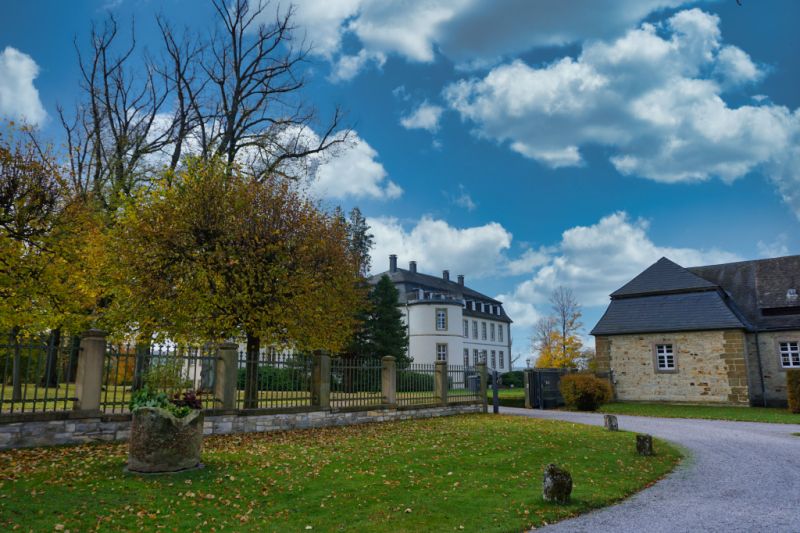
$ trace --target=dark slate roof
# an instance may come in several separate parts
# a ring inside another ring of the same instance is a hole
[[[679,292],[686,292],[700,290],[714,290],[716,285],[690,272],[686,269],[664,257],[659,260],[622,287],[611,294],[612,299],[650,294],[659,294]]]
[[[740,329],[746,327],[725,302],[723,295],[716,291],[701,291],[687,293],[652,295],[613,299],[605,313],[590,334],[595,335],[628,334],[634,333],[688,331],[718,329]]]
[[[746,319],[752,329],[767,331],[771,330],[800,329],[800,299],[794,300],[787,299],[787,290],[793,288],[800,292],[800,255],[689,268],[688,270],[721,287],[732,299],[736,308]]]
[[[405,304],[408,300],[408,294],[420,288],[424,290],[446,293],[457,299],[473,300],[500,306],[500,315],[498,315],[465,309],[464,316],[480,317],[512,323],[500,301],[451,280],[446,280],[441,277],[415,272],[400,268],[393,272],[387,271],[372,275],[367,281],[374,286],[383,275],[387,275],[399,290],[400,294],[400,301]]]

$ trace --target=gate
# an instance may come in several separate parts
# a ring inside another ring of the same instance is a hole
[[[571,369],[533,369],[525,372],[525,377],[526,407],[544,409],[562,407],[565,403],[559,389],[560,380],[561,376],[570,373]]]

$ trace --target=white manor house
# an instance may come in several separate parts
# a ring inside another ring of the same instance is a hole
[[[397,267],[397,255],[390,255],[389,270],[370,277],[369,282],[374,285],[383,275],[387,275],[398,289],[400,305],[408,328],[409,345],[408,352],[414,363],[432,363],[437,360],[447,361],[451,364],[472,365],[484,361],[490,371],[506,372],[511,370],[511,320],[506,313],[501,302],[465,286],[463,275],[458,275],[457,281],[451,281],[448,269],[444,270],[441,277],[418,273],[416,261],[410,261],[408,270]]]

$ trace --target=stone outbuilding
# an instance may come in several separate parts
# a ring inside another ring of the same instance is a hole
[[[786,369],[800,367],[800,255],[778,258],[685,268],[663,257],[611,295],[611,301],[605,313],[591,333],[595,336],[598,370],[611,372],[617,399],[623,401],[660,401],[765,405],[786,405]]]

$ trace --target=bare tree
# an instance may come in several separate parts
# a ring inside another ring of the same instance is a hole
[[[556,326],[560,334],[560,339],[563,356],[567,354],[567,342],[570,337],[577,334],[583,325],[580,320],[582,314],[580,305],[575,298],[571,289],[560,286],[551,293],[550,301],[554,315]]]
[[[330,121],[319,128],[316,109],[306,103],[301,95],[306,84],[303,72],[309,48],[294,41],[293,10],[276,11],[274,21],[265,25],[269,3],[244,0],[212,0],[217,24],[209,40],[187,30],[179,35],[162,15],[156,19],[161,35],[162,51],[154,57],[138,52],[133,24],[129,41],[123,43],[117,20],[111,15],[100,25],[92,25],[90,51],[84,54],[76,43],[83,96],[72,114],[58,107],[69,151],[69,171],[75,190],[100,200],[111,210],[119,197],[130,195],[139,185],[146,184],[155,168],[176,168],[185,154],[193,153],[204,158],[221,157],[228,165],[241,164],[260,179],[277,176],[296,179],[309,173],[303,165],[311,157],[347,140],[349,131],[342,127],[342,113],[337,107]]]
[[[557,323],[556,318],[552,316],[547,316],[541,318],[535,323],[531,337],[531,350],[535,353],[541,353],[551,346],[555,339],[557,328],[556,329]]]
[[[133,54],[136,50],[135,30],[132,24],[130,43],[118,48],[119,25],[111,14],[101,26],[93,25],[90,36],[91,45],[89,54],[83,54],[79,46],[75,43],[81,75],[82,100],[71,117],[59,107],[59,113],[66,135],[70,159],[70,173],[75,189],[84,194],[92,194],[108,208],[113,208],[117,197],[130,195],[139,184],[146,180],[145,168],[148,158],[173,142],[173,127],[161,125],[162,115],[171,87],[163,77],[159,76],[153,62],[147,57],[139,58]]]
[[[248,165],[260,179],[277,175],[292,178],[298,177],[287,170],[288,165],[325,151],[346,139],[348,133],[336,134],[341,125],[342,113],[337,107],[331,120],[319,135],[313,134],[312,125],[316,120],[317,111],[298,97],[306,84],[301,67],[307,58],[308,48],[304,43],[294,43],[293,7],[281,14],[277,8],[274,21],[268,25],[260,21],[266,16],[269,2],[252,3],[248,0],[212,0],[222,27],[211,39],[209,58],[203,65],[209,80],[208,107],[204,108],[199,137],[203,155],[221,155],[230,166],[244,156]]]

